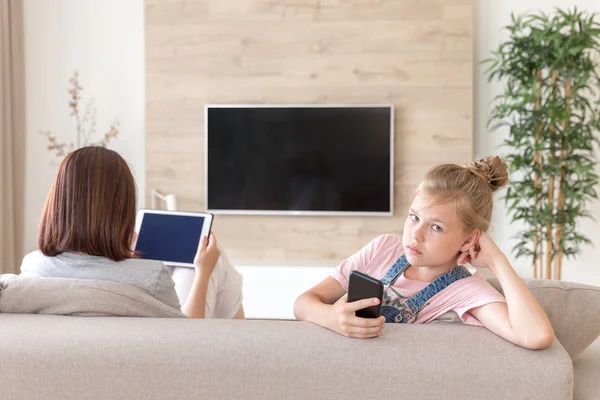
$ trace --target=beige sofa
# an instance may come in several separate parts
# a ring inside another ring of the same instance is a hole
[[[483,328],[447,323],[423,325],[387,325],[381,337],[369,340],[349,339],[309,323],[294,321],[189,320],[184,318],[153,318],[148,316],[178,316],[138,290],[123,292],[121,284],[106,282],[101,284],[73,280],[60,291],[47,284],[52,280],[3,284],[0,278],[0,399],[352,399],[379,399],[390,398],[413,399],[600,399],[600,339],[573,361],[558,340],[550,349],[537,351],[527,350],[511,344]],[[144,315],[148,317],[99,317],[89,318],[61,315],[33,315],[14,312],[46,314],[123,315]]]
[[[2,399],[327,399],[523,399],[536,400],[571,399],[573,392],[573,365],[566,351],[556,342],[552,348],[541,351],[525,350],[496,337],[485,329],[454,324],[414,325],[388,325],[381,337],[371,340],[349,339],[305,322],[283,321],[192,320],[185,319],[104,317],[92,318],[39,315],[0,314],[0,383]]]

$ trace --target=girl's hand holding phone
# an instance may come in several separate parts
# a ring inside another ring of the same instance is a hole
[[[361,318],[356,316],[355,312],[364,308],[378,304],[381,300],[374,298],[364,299],[348,303],[347,301],[348,295],[347,293],[332,305],[330,323],[328,328],[347,337],[362,338],[371,338],[379,336],[384,327],[385,317],[373,318]]]

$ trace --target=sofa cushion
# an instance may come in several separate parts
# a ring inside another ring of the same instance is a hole
[[[117,282],[63,278],[33,277],[27,277],[8,274],[0,275],[0,313],[39,314],[96,316],[164,317],[185,317],[181,311],[168,306],[141,289],[131,285]]]
[[[557,338],[573,359],[589,346],[600,334],[600,287],[569,282],[537,279],[523,279],[524,283],[528,286],[546,312],[555,331]],[[501,293],[503,293],[501,286],[495,277],[488,281]]]
[[[600,337],[586,349],[577,359],[573,361],[574,371],[574,399],[579,400],[598,400],[600,392],[600,381],[598,378],[600,375]]]

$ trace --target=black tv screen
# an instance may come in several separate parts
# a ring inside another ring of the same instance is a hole
[[[206,107],[206,189],[207,209],[214,212],[235,213],[287,213],[326,214],[353,213],[390,215],[392,211],[393,179],[393,106],[249,106],[211,105]]]

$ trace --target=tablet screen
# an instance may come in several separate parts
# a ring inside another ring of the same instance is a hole
[[[205,222],[205,216],[195,216],[145,213],[140,226],[135,250],[136,250],[141,258],[162,261],[168,264],[169,262],[188,263],[192,264],[196,254],[203,226]]]

